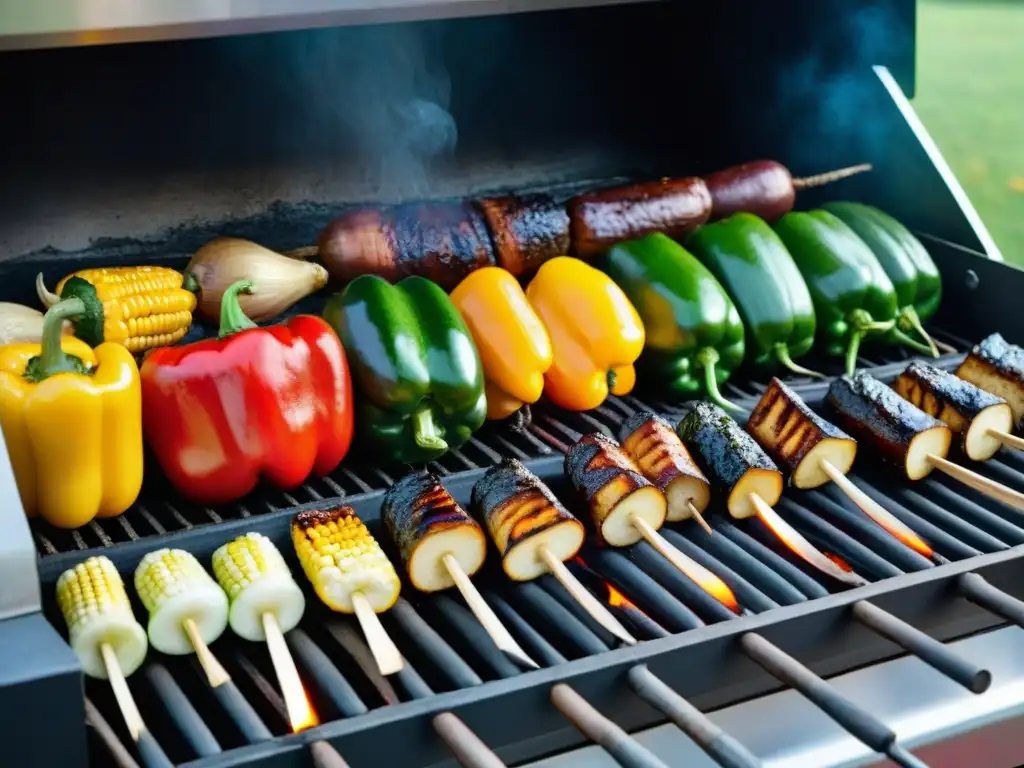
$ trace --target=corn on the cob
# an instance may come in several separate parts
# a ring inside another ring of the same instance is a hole
[[[46,290],[41,273],[37,277],[37,292],[41,301],[49,306],[64,298],[76,297],[86,302],[86,313],[74,322],[76,335],[93,346],[106,342],[118,343],[134,353],[175,343],[185,336],[192,322],[192,312],[196,305],[196,295],[183,287],[183,275],[175,270],[163,267],[138,266],[89,269],[72,273],[58,283],[55,296]]]
[[[302,512],[292,522],[292,534],[296,553],[306,575],[321,600],[333,610],[344,613],[354,613],[353,594],[358,592],[363,594],[375,612],[381,613],[392,607],[398,598],[401,585],[396,571],[376,541],[351,507],[344,506],[331,509]]]
[[[227,628],[229,607],[227,596],[192,554],[183,550],[165,548],[147,554],[136,569],[134,579],[136,591],[149,614],[148,633],[150,644],[160,652],[171,655],[181,655],[193,652],[192,643],[185,629],[186,620],[192,620],[205,644],[213,643]]]
[[[273,613],[283,633],[293,629],[301,620],[305,607],[305,596],[294,580],[280,552],[266,536],[256,533],[247,533],[223,545],[214,552],[212,559],[214,577],[230,599],[229,623],[233,631],[245,640],[264,641],[266,637],[262,618],[265,613]]]
[[[114,652],[124,675],[129,676],[142,664],[147,652],[146,632],[135,618],[122,580],[113,563],[105,556],[92,557],[63,573],[57,581],[56,590],[58,604],[69,629],[69,644],[81,661],[85,674],[105,680],[108,676],[101,649],[102,645],[109,644]]]

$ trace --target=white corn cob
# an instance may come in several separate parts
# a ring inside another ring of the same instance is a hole
[[[192,643],[185,629],[186,620],[192,620],[205,644],[213,643],[227,628],[229,607],[227,596],[192,554],[184,550],[164,548],[147,554],[136,569],[134,579],[136,591],[149,614],[148,633],[151,645],[163,654],[182,655],[193,652]]]
[[[401,586],[398,574],[372,535],[350,507],[340,507],[332,509],[304,512],[297,515],[292,524],[293,541],[297,555],[305,573],[321,600],[333,610],[344,613],[354,613],[353,594],[358,592],[363,594],[375,612],[380,613],[389,610],[397,600]]]
[[[263,615],[268,612],[275,616],[282,632],[287,632],[295,627],[301,619],[305,608],[305,597],[294,580],[281,554],[265,535],[250,532],[218,548],[212,556],[213,573],[221,587],[227,594],[230,602],[229,621],[232,630],[242,638],[252,641],[265,641],[266,636],[263,624]]]
[[[105,556],[94,556],[63,573],[57,581],[56,590],[58,603],[69,629],[69,644],[81,661],[85,674],[105,680],[108,676],[101,649],[102,645],[109,644],[115,654],[124,675],[129,676],[142,664],[147,652],[146,632],[136,620],[123,582],[113,563]]]

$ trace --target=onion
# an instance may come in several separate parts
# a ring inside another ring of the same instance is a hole
[[[196,312],[208,321],[215,322],[219,321],[221,300],[225,290],[237,281],[250,280],[259,289],[250,294],[239,294],[241,308],[249,318],[256,322],[262,322],[276,317],[299,301],[324,287],[328,280],[328,273],[322,265],[287,257],[250,241],[236,238],[218,238],[205,245],[196,252],[184,270],[187,287],[192,277],[198,286]]]
[[[6,344],[20,342],[41,342],[44,314],[36,309],[14,303],[0,302],[0,344]],[[72,325],[66,321],[62,332],[66,335],[72,333]]]

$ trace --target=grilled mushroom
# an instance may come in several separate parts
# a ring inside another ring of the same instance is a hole
[[[988,392],[1004,399],[1012,409],[1014,421],[1018,429],[1024,429],[1024,349],[1016,345],[1010,344],[998,333],[993,333],[975,346],[956,372],[956,376],[975,385]]]

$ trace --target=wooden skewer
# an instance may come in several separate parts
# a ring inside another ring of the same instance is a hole
[[[814,567],[840,581],[855,586],[867,585],[868,581],[853,571],[846,571],[819,551],[801,534],[788,523],[756,493],[750,493],[749,498],[755,508],[757,515],[766,526],[781,537],[796,554]]]
[[[1017,491],[936,455],[930,453],[927,458],[935,468],[976,490],[1019,511],[1024,511],[1024,493]]]
[[[105,642],[99,646],[109,680],[117,703],[132,739],[136,743],[142,764],[148,768],[173,768],[173,765],[146,727],[129,688],[113,647]]]
[[[564,564],[546,547],[541,547],[538,553],[551,572],[562,585],[580,604],[597,623],[621,641],[632,646],[638,642],[612,614],[609,610],[596,599],[578,580]]]
[[[862,511],[882,527],[890,532],[900,541],[929,559],[934,553],[931,547],[912,530],[901,521],[880,505],[826,459],[821,459],[820,464],[822,469],[839,489]]]
[[[987,434],[997,440],[1005,446],[1017,450],[1024,450],[1024,438],[1018,437],[1005,432],[989,429]]]
[[[454,556],[447,552],[442,559],[446,568],[469,607],[492,640],[499,649],[525,667],[539,670],[539,665],[531,659],[509,632],[484,599]]]
[[[196,653],[199,662],[205,673],[212,688],[216,688],[231,681],[231,677],[211,651],[199,632],[193,619],[187,618],[184,622],[184,628]]]
[[[351,596],[356,615],[371,651],[382,675],[388,676],[399,672],[405,667],[404,660],[399,650],[387,633],[378,616],[371,606],[365,595],[360,592],[356,592]]]
[[[707,522],[700,511],[695,506],[692,501],[687,501],[688,507],[693,517],[709,536],[713,534],[713,530]]]
[[[310,743],[310,750],[315,768],[349,768],[348,764],[334,748],[326,741],[320,740]]]
[[[942,341],[937,339],[933,339],[934,344],[941,352],[950,354],[959,352],[956,348]]]
[[[315,721],[310,705],[305,696],[304,689],[293,658],[288,648],[282,631],[274,613],[267,612],[262,615],[262,621],[271,658],[283,697],[290,722],[293,726],[304,723],[311,724]]]
[[[649,543],[677,569],[733,611],[739,613],[740,607],[731,589],[715,574],[692,559],[666,540],[649,522],[635,514],[630,520],[648,543]]]

